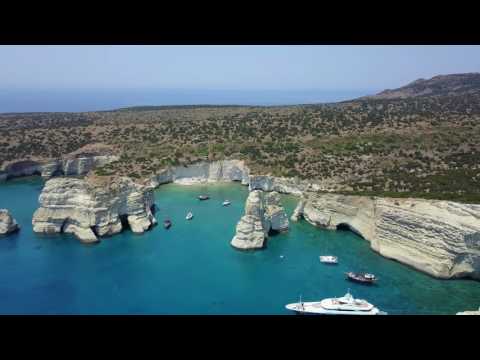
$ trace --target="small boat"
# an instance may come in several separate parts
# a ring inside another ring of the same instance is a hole
[[[320,262],[328,264],[338,264],[338,258],[336,256],[332,256],[328,255],[329,256],[319,256]]]
[[[164,221],[164,227],[165,229],[169,229],[170,228],[172,224],[170,220],[168,220],[168,219]]]
[[[378,279],[375,275],[367,273],[361,273],[347,272],[346,275],[347,275],[347,279],[353,281],[366,284],[371,284],[378,280]]]
[[[186,220],[190,220],[194,217],[193,216],[192,212],[189,212],[186,216]]]
[[[228,206],[232,203],[228,200],[225,200],[222,204],[224,206]]]
[[[200,200],[208,200],[209,198],[209,196],[207,195],[199,195],[198,198]]]
[[[381,315],[386,314],[365,300],[361,299],[356,299],[348,292],[343,297],[337,298],[329,298],[316,302],[303,302],[300,297],[299,302],[286,305],[286,309],[302,314],[338,315]]]
[[[284,255],[281,255],[279,256],[281,260],[282,259],[284,258]]]

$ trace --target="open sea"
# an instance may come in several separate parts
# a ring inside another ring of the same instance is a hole
[[[332,102],[354,99],[362,96],[375,94],[377,90],[248,90],[219,90],[167,89],[69,89],[39,90],[17,89],[0,89],[0,113],[19,112],[78,112],[110,110],[134,106],[190,105],[253,105],[258,106],[308,104]]]
[[[10,180],[0,185],[0,208],[7,207],[22,227],[19,232],[0,239],[0,314],[290,314],[283,305],[297,301],[301,294],[304,301],[315,301],[326,297],[343,296],[349,288],[355,297],[364,298],[390,314],[454,314],[459,311],[477,309],[480,304],[480,282],[468,280],[438,280],[391,260],[385,259],[371,250],[368,242],[349,231],[329,231],[316,228],[303,221],[291,224],[290,232],[270,237],[266,249],[253,252],[242,252],[231,247],[229,243],[234,234],[236,224],[243,213],[248,188],[236,183],[189,186],[170,184],[162,186],[156,190],[157,218],[160,224],[142,235],[135,235],[128,230],[93,245],[83,245],[71,235],[39,235],[32,232],[31,220],[44,182],[39,177]],[[345,281],[344,272],[349,270],[374,272],[380,278],[377,285],[366,286]],[[331,254],[339,256],[339,266],[331,266],[319,263],[318,255]],[[282,196],[289,217],[297,203],[294,196]],[[199,202],[195,196],[206,191],[212,199]],[[170,230],[164,230],[162,223],[165,218],[170,218],[173,224]],[[230,207],[220,206],[224,198],[233,201]],[[194,214],[193,220],[185,221],[185,214],[191,210]]]

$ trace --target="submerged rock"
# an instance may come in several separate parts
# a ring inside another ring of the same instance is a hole
[[[11,215],[7,209],[0,209],[0,235],[5,235],[16,231],[20,229],[16,221]]]
[[[248,196],[245,207],[245,214],[238,223],[236,229],[236,233],[231,242],[232,246],[239,249],[256,249],[264,247],[265,240],[268,236],[271,230],[278,231],[287,231],[289,225],[287,217],[283,208],[280,203],[280,198],[278,193],[269,193],[265,195],[261,190],[252,190]]]
[[[151,211],[153,204],[153,191],[151,187],[135,183],[128,177],[117,178],[108,183],[94,183],[86,179],[78,179],[61,177],[48,180],[39,198],[40,206],[34,214],[32,221],[34,231],[41,233],[72,233],[80,240],[87,243],[99,241],[97,237],[112,235],[121,232],[124,226],[122,222],[130,227],[133,232],[142,233],[150,228],[156,221]]]
[[[326,194],[311,194],[300,202],[296,210],[296,218],[302,216],[311,224],[328,229],[347,228],[357,233],[371,243],[371,248],[387,258],[394,259],[438,278],[452,278],[469,277],[480,280],[480,205],[462,204],[448,201],[413,199],[374,198],[362,196],[353,196]]]

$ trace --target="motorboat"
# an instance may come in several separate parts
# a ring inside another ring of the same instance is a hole
[[[172,224],[170,220],[168,219],[167,218],[164,222],[164,227],[165,229],[169,229],[170,228]]]
[[[319,256],[319,258],[320,262],[328,264],[338,264],[338,258],[335,256],[328,255],[326,256]]]
[[[366,284],[371,284],[375,283],[378,279],[375,275],[368,273],[361,273],[347,272],[346,275],[347,275],[347,279],[356,282]]]
[[[208,200],[209,198],[209,196],[207,195],[199,195],[198,198],[200,200]]]
[[[372,304],[362,299],[356,299],[348,292],[343,297],[337,298],[328,298],[315,302],[303,302],[300,296],[299,302],[286,305],[286,309],[293,311],[300,314],[338,315],[382,315],[387,313],[381,311]]]
[[[186,220],[190,220],[194,217],[193,216],[192,212],[189,212],[186,216]]]
[[[228,206],[232,203],[228,200],[225,200],[222,204],[224,206]]]

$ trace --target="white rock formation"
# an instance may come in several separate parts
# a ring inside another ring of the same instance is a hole
[[[376,198],[327,194],[315,195],[310,194],[298,208],[298,215],[302,215],[310,224],[329,229],[335,229],[340,225],[346,226],[370,242],[371,248],[387,258],[391,258],[439,278],[450,278],[469,277],[480,280],[480,205],[461,204],[447,201],[408,199]]]
[[[284,231],[288,230],[288,219],[283,208],[280,204],[280,198],[278,193],[270,193],[265,195],[261,190],[254,190],[250,192],[245,205],[245,214],[238,223],[236,229],[236,233],[231,242],[232,246],[239,249],[256,249],[263,248],[265,244],[265,240],[268,236],[271,230],[278,231]]]
[[[267,225],[264,216],[264,206],[261,191],[252,191],[248,196],[245,207],[245,215],[240,220],[236,228],[236,234],[232,240],[231,245],[239,249],[249,249],[264,248],[264,239],[268,236]]]
[[[49,163],[42,165],[41,172],[41,176],[45,178],[49,178],[60,175],[70,176],[85,175],[91,170],[105,165],[111,162],[118,160],[119,156],[109,155],[100,155],[96,156],[80,157],[53,161]]]
[[[100,155],[96,156],[76,157],[55,160],[45,163],[28,160],[19,161],[8,164],[3,171],[0,171],[0,181],[4,181],[10,178],[35,175],[40,175],[47,179],[56,176],[63,175],[70,176],[85,175],[91,170],[97,167],[103,166],[111,162],[118,160],[118,156],[110,155]]]
[[[173,182],[186,185],[199,183],[223,181],[239,181],[248,186],[249,180],[249,170],[245,165],[243,161],[237,160],[220,160],[222,161],[206,162],[201,162],[185,166],[181,166],[171,167],[164,169],[151,178],[151,184],[155,187],[162,184]]]
[[[275,191],[280,193],[291,194],[301,196],[304,192],[313,191],[332,191],[335,189],[336,185],[330,182],[311,182],[304,180],[300,180],[296,178],[276,177],[268,175],[249,175],[249,190]]]
[[[5,235],[16,231],[20,228],[19,227],[16,221],[11,215],[7,209],[0,209],[0,235]]]
[[[289,221],[284,209],[281,204],[280,195],[276,192],[269,192],[264,195],[265,213],[264,215],[266,220],[270,225],[270,230],[281,232],[282,231],[287,231],[289,227]]]
[[[291,217],[291,220],[295,222],[299,221],[299,220],[302,216],[304,209],[304,205],[305,207],[306,200],[302,197],[296,207]]]
[[[83,242],[98,242],[98,237],[115,234],[123,230],[122,220],[128,224],[133,232],[142,233],[156,223],[155,219],[151,211],[153,204],[153,188],[134,183],[131,179],[125,177],[116,179],[108,184],[93,184],[83,179],[60,177],[48,180],[39,198],[40,206],[34,214],[32,222],[34,231],[41,233],[72,233]]]

